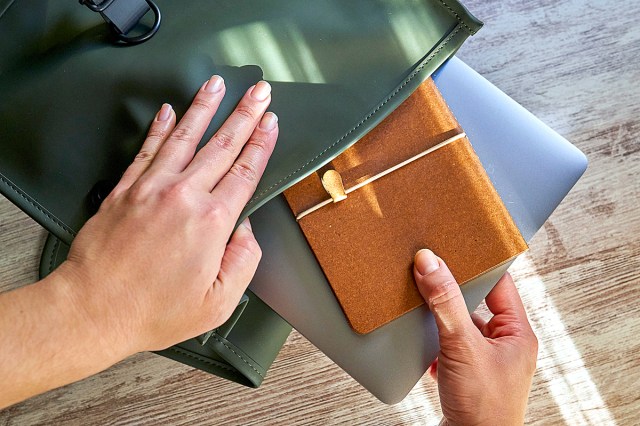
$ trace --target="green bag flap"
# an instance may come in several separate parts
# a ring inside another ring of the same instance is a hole
[[[249,290],[243,298],[229,320],[223,325],[209,333],[204,343],[195,339],[191,339],[156,353],[246,386],[257,387],[262,383],[268,370],[291,331],[291,326]],[[50,234],[45,244],[40,264],[40,278],[45,277],[67,258],[69,246]]]
[[[229,114],[247,88],[263,77],[272,83],[272,109],[280,118],[280,138],[257,191],[243,213],[243,218],[277,194],[323,165],[364,135],[398,105],[481,25],[455,0],[322,0],[310,2],[295,0],[270,0],[229,2],[196,0],[187,2],[157,0],[164,17],[160,30],[150,41],[129,48],[109,45],[106,26],[98,15],[72,1],[17,1],[0,3],[0,39],[15,41],[2,44],[0,57],[0,191],[68,245],[96,208],[89,196],[97,183],[116,182],[139,150],[150,121],[163,102],[171,102],[179,116],[184,113],[198,87],[215,72],[223,76],[227,84],[227,96],[203,140],[207,140]]]

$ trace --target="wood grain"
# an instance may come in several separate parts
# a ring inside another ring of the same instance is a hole
[[[539,367],[534,380],[527,418],[527,424],[636,424],[640,403],[640,302],[640,208],[640,143],[640,28],[636,24],[640,3],[634,0],[569,0],[511,1],[465,0],[465,4],[487,25],[461,49],[458,56],[584,151],[591,161],[587,173],[531,243],[531,251],[511,268],[540,341]],[[139,354],[87,380],[47,393],[0,412],[0,424],[247,424],[437,424],[440,414],[436,388],[426,376],[403,402],[392,407],[381,404],[295,331],[287,342],[260,390],[249,390],[152,354]],[[0,290],[6,290],[34,281],[44,231],[5,199],[0,197]]]

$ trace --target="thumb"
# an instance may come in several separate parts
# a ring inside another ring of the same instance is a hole
[[[457,350],[474,342],[481,336],[473,323],[458,284],[445,263],[430,250],[424,249],[417,252],[414,262],[414,276],[419,291],[427,303],[435,319],[439,334],[440,345],[443,352],[448,349]]]
[[[230,317],[248,286],[256,271],[262,255],[260,247],[252,231],[248,217],[237,228],[227,245],[216,280],[213,285],[212,300],[213,305],[212,309],[219,314],[213,317],[218,321],[213,328],[222,324]]]

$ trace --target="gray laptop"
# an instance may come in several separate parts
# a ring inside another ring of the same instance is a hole
[[[385,403],[396,403],[403,399],[423,375],[438,351],[437,332],[432,316],[426,307],[419,308],[366,335],[359,335],[351,329],[307,243],[284,199],[280,195],[252,215],[253,228],[263,248],[263,259],[250,288],[303,335],[375,396]],[[457,58],[453,58],[433,76],[436,83],[470,140],[501,197],[526,240],[530,240],[569,191],[586,169],[587,161],[581,152]],[[462,290],[470,310],[475,309],[508,267],[504,265],[464,285]]]

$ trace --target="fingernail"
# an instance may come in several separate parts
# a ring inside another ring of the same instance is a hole
[[[172,107],[170,104],[166,103],[164,104],[163,104],[157,116],[157,121],[168,121],[171,115]]]
[[[221,76],[215,75],[209,79],[204,88],[205,91],[210,93],[214,93],[218,92],[222,89],[224,82],[224,81]]]
[[[253,88],[251,92],[251,96],[256,100],[261,102],[267,99],[271,92],[271,88],[270,84],[265,81],[259,81]]]
[[[419,274],[423,276],[431,273],[440,268],[438,259],[434,253],[430,250],[426,249],[421,249],[416,253],[414,261],[417,270]]]
[[[252,230],[251,224],[248,217],[241,223],[241,226],[243,226],[249,229],[250,230]]]
[[[265,113],[261,120],[259,125],[260,129],[265,131],[269,131],[273,130],[276,126],[278,122],[278,118],[277,115],[271,112],[266,112],[268,113]]]

